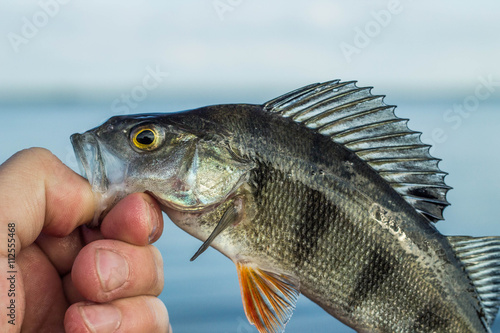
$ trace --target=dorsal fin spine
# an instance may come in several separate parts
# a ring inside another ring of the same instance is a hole
[[[326,83],[314,86],[315,85],[310,85],[303,88],[300,88],[288,94],[285,94],[283,99],[280,100],[281,96],[265,104],[268,105],[273,104],[272,108],[278,111],[278,112],[287,110],[286,105],[292,102],[294,103],[305,98],[306,96],[309,97],[314,96],[321,95],[322,89],[327,89],[330,85],[330,87],[335,85],[339,82],[337,80],[333,81],[327,82]]]
[[[273,106],[277,109],[281,108],[281,106],[285,104],[292,99],[298,98],[297,97],[297,93],[302,92],[300,93],[305,94],[310,91],[316,89],[317,85],[318,84],[312,84],[301,88],[299,88],[272,100],[273,104]]]
[[[350,129],[339,132],[333,135],[335,136],[355,131],[359,131],[360,129],[377,128],[375,127],[385,126],[389,124],[400,123],[404,123],[405,126],[408,121],[408,119],[398,118],[394,118],[396,119],[389,119],[376,122],[362,125],[350,128]]]
[[[347,145],[353,145],[363,143],[372,143],[373,141],[395,139],[407,136],[412,137],[416,137],[414,136],[420,137],[420,133],[417,132],[413,132],[409,130],[405,132],[395,133],[384,135],[379,136],[375,138],[363,138],[356,140],[351,141],[346,144]],[[356,152],[359,150],[351,149],[352,150]],[[396,144],[390,147],[398,146]]]
[[[343,82],[335,80],[304,87],[274,99],[264,104],[264,110],[289,118],[319,133],[329,137],[335,142],[354,152],[377,172],[411,205],[426,218],[433,222],[443,219],[442,212],[447,205],[446,194],[450,188],[444,182],[445,174],[438,168],[439,160],[432,157],[429,152],[430,146],[423,144],[420,139],[421,133],[410,130],[407,125],[408,119],[398,118],[394,113],[395,106],[384,104],[384,95],[373,95],[370,87],[356,87],[356,81]]]
[[[367,95],[357,99],[351,100],[347,103],[342,104],[332,109],[325,114],[329,114],[341,111],[341,110],[350,108],[358,105],[365,102],[370,102],[377,99],[382,100],[384,96],[371,95]],[[353,90],[339,97],[337,96],[329,98],[323,102],[331,102],[338,101],[343,98],[348,97],[352,97],[356,93],[361,92],[365,92],[369,93],[368,89],[361,89],[357,90]],[[318,118],[324,118],[323,113],[321,113],[316,116]]]
[[[355,89],[344,92],[344,93],[339,95],[335,95],[332,97],[326,98],[315,104],[312,104],[315,102],[312,99],[308,100],[309,104],[308,108],[301,110],[294,114],[293,119],[300,122],[299,117],[304,115],[314,110],[319,108],[323,105],[327,105],[331,103],[339,100],[346,97],[350,97],[356,93],[365,91],[367,89]],[[362,102],[365,98],[370,97],[375,97],[371,95],[368,95],[356,100],[351,101],[350,103],[354,104]],[[349,106],[345,104],[341,104],[337,109],[332,109],[331,113],[332,112],[337,111],[342,108]],[[325,114],[322,112],[318,114],[309,118],[308,120],[313,120],[317,117],[320,117]]]
[[[360,91],[358,90],[352,90],[342,96],[334,96],[320,101],[316,103],[312,102],[306,104],[303,108],[296,111],[290,113],[291,118],[298,122],[303,122],[302,118],[307,117],[307,122],[312,122],[316,120],[315,117],[322,118],[325,113],[324,111],[318,111],[332,103],[340,100],[345,97],[351,96],[355,93]],[[348,107],[343,104],[330,111],[337,112],[342,109]],[[363,102],[364,98],[355,101]]]
[[[318,127],[318,130],[320,130],[332,123],[336,122],[340,122],[352,120],[358,117],[377,113],[383,111],[389,110],[395,107],[393,106],[382,106],[380,107],[364,111],[357,114],[351,115],[346,116],[338,118],[327,123],[326,123],[320,127]],[[328,116],[338,110],[330,110],[332,111],[325,112],[326,115],[326,113],[330,114]]]
[[[338,89],[348,85],[354,82],[344,82],[340,83],[336,80],[321,84],[317,84],[316,87],[306,86],[304,90],[300,89],[295,90],[296,96],[289,94],[284,95],[288,95],[286,99],[280,101],[280,97],[269,102],[265,104],[269,112],[271,109],[275,112],[282,113],[280,114],[288,116],[290,115],[285,111],[290,110],[294,110],[294,112],[299,112],[296,107],[301,104],[296,102],[303,102],[306,98],[312,105],[318,100],[312,97],[319,97],[325,95],[324,91],[330,91]],[[287,105],[291,103],[295,106],[292,108],[288,108]]]

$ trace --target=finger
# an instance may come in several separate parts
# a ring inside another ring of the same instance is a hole
[[[65,236],[72,232],[76,227],[92,219],[95,207],[93,195],[89,183],[66,166],[49,151],[41,148],[33,148],[17,153],[0,166],[0,206],[1,218],[0,223],[4,224],[9,222],[16,223],[16,237],[20,240],[16,251],[20,251],[22,247],[31,244],[38,236],[42,229],[48,234],[55,236]],[[4,246],[0,251],[5,251]],[[1,225],[2,231],[5,226]]]
[[[9,244],[0,248],[0,265],[9,269],[0,272],[0,290],[15,290],[11,293],[0,293],[0,306],[4,309],[14,305],[13,313],[9,313],[19,325],[23,322],[23,317],[26,303],[23,285],[26,275],[20,274],[16,259],[23,247],[27,247],[33,243],[43,229],[49,234],[55,236],[65,236],[69,234],[78,226],[92,219],[94,212],[94,200],[90,186],[86,180],[76,174],[63,164],[49,151],[39,148],[33,148],[17,153],[0,166],[0,244]],[[16,327],[4,320],[0,324],[0,331],[15,331]],[[12,275],[12,283],[7,280]],[[34,273],[28,270],[21,273]]]
[[[99,240],[85,246],[75,260],[71,276],[74,285],[81,295],[89,300],[97,302],[105,302],[119,298],[141,295],[151,295],[156,296],[160,294],[163,287],[163,264],[160,252],[153,246],[137,246],[114,240]]]
[[[75,229],[72,233],[65,237],[56,237],[41,233],[36,240],[36,243],[45,254],[52,264],[57,270],[60,275],[64,275],[71,271],[72,266],[75,259],[83,245],[80,233],[78,229]]]
[[[94,228],[90,228],[86,225],[82,225],[79,229],[81,233],[83,244],[88,244],[97,240],[104,239],[104,237],[99,229]]]
[[[158,239],[163,230],[163,218],[158,203],[150,195],[143,193],[134,193],[121,200],[106,216],[103,221],[101,227],[101,232],[105,238],[121,240],[136,245],[146,245],[152,243]]]
[[[72,279],[71,274],[72,273],[69,273],[62,278],[62,282],[64,293],[69,304],[73,304],[79,302],[87,301],[87,299],[82,295],[81,294],[75,286]]]
[[[140,296],[136,297],[116,300],[106,304],[97,304],[86,302],[78,303],[71,306],[66,313],[64,323],[67,332],[83,333],[100,332],[112,332],[116,331],[125,332],[171,332],[167,310],[164,305],[158,298],[150,296]]]
[[[61,281],[58,273],[55,268],[51,265],[47,257],[36,244],[32,244],[24,249],[17,258],[17,263],[23,278],[24,286],[18,286],[19,290],[24,289],[25,295],[25,300],[27,305],[36,304],[36,306],[26,306],[22,325],[23,331],[30,332],[49,331],[54,332],[58,332],[62,330],[64,314],[69,305],[65,298],[61,286]],[[36,273],[36,278],[31,277]],[[22,323],[18,322],[18,327]]]

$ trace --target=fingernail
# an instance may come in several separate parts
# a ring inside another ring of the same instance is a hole
[[[80,306],[80,312],[82,317],[89,331],[97,333],[101,333],[114,332],[118,329],[121,324],[121,314],[119,310],[114,306],[110,305],[90,305],[86,306]]]
[[[97,273],[103,290],[108,291],[114,290],[124,284],[128,278],[129,274],[129,269],[127,261],[119,254],[115,252],[103,249],[96,250]]]
[[[156,238],[157,234],[159,221],[157,211],[154,205],[150,203],[148,203],[148,214],[149,212],[148,221],[150,229],[150,234],[148,240],[150,244]]]

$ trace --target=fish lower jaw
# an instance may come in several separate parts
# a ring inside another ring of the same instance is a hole
[[[95,210],[94,217],[92,222],[87,225],[90,227],[95,227],[99,226],[103,219],[106,214],[122,199],[129,194],[130,194],[125,183],[118,184],[113,184],[109,185],[105,191],[101,192],[100,189],[93,189],[95,205],[96,209]]]
[[[206,205],[202,204],[190,206],[186,206],[174,203],[174,202],[163,199],[154,194],[155,193],[146,192],[154,197],[161,205],[162,209],[165,213],[170,214],[166,211],[175,211],[182,214],[190,214],[197,215],[205,213],[215,208],[220,204],[216,204]]]

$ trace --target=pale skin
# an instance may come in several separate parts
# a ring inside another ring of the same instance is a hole
[[[164,229],[161,211],[155,200],[146,194],[138,193],[130,195],[117,204],[105,217],[99,230],[91,230],[83,226],[93,218],[95,205],[90,186],[86,180],[72,171],[46,149],[34,148],[19,152],[0,166],[0,332],[171,332],[167,310],[162,302],[157,298],[163,287],[163,263],[159,251],[150,244],[158,239]],[[15,243],[15,279],[10,281],[9,250],[8,244]],[[13,299],[15,306],[15,325],[9,324],[9,307]],[[9,297],[8,290],[15,291],[15,297]],[[8,229],[15,224],[15,233]],[[15,280],[15,288],[10,284]]]

